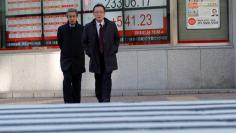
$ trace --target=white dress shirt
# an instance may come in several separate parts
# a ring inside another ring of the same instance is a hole
[[[96,24],[98,36],[99,37],[100,23],[103,27],[105,23],[104,19],[102,22],[100,22],[96,21]]]

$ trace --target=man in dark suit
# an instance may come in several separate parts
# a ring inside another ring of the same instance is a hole
[[[61,50],[61,56],[60,61],[61,65],[61,69],[63,73],[64,77],[63,84],[63,88],[64,102],[67,103],[80,103],[81,97],[81,81],[82,75],[85,71],[85,56],[81,41],[82,40],[83,28],[77,21],[78,14],[76,9],[69,9],[66,15],[68,19],[68,22],[58,28],[57,39],[58,37],[58,43]]]
[[[115,23],[105,18],[105,8],[102,4],[98,4],[94,6],[93,10],[93,14],[95,18],[94,20],[86,25],[84,29],[83,38],[83,45],[87,55],[90,57],[89,69],[91,73],[92,72],[95,73],[95,90],[96,96],[99,102],[110,102],[112,84],[111,75],[113,71],[118,69],[116,53],[118,52],[119,42],[119,37],[117,27]]]

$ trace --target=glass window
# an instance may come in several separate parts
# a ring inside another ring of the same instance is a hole
[[[179,43],[216,43],[227,42],[229,41],[228,12],[228,0],[178,0],[178,11],[179,39]]]

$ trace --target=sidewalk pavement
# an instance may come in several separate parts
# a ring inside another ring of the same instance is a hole
[[[146,96],[128,96],[112,97],[111,102],[137,102],[156,101],[190,101],[209,100],[232,100],[232,99],[236,100],[236,93],[219,93],[215,94],[197,94],[173,95],[166,95]],[[20,98],[18,99],[0,99],[0,104],[56,104],[63,103],[63,99],[61,98]],[[97,101],[95,97],[82,97],[82,103],[97,103]]]

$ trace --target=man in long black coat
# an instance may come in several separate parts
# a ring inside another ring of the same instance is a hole
[[[58,29],[57,37],[58,39],[58,43],[61,50],[61,56],[60,61],[61,65],[61,69],[63,73],[64,77],[63,84],[63,88],[64,102],[67,103],[80,103],[81,97],[81,83],[82,75],[85,71],[85,56],[81,41],[83,32],[83,26],[79,25],[77,21],[78,14],[76,9],[69,9],[66,15],[68,19],[68,22],[64,25],[60,26]]]
[[[89,68],[90,72],[96,73],[95,74],[95,90],[96,96],[99,102],[110,102],[111,90],[112,84],[111,75],[113,71],[118,69],[116,53],[118,52],[119,42],[119,37],[117,27],[115,23],[105,18],[105,7],[101,4],[97,4],[93,9],[93,13],[95,17],[95,19],[91,22],[85,26],[83,36],[83,43],[86,53],[90,58]]]

